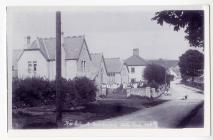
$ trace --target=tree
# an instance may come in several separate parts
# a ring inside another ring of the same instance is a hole
[[[166,69],[163,67],[159,65],[155,64],[149,64],[149,66],[148,64],[144,70],[144,75],[143,73],[144,78],[148,81],[148,84],[152,84],[156,85],[154,84],[160,85],[158,84],[163,84],[167,81],[165,81],[166,79],[165,77],[166,73]]]
[[[192,79],[192,82],[194,82],[194,77],[197,76],[201,76],[203,74],[204,64],[204,57],[203,53],[202,53],[197,50],[189,50],[187,51],[179,57],[179,61],[178,66],[179,64],[181,76],[184,81],[189,77],[193,78]]]
[[[186,31],[183,31],[186,33],[185,40],[186,38],[189,42],[190,46],[204,48],[204,11],[202,10],[179,10],[166,10],[164,11],[156,12],[154,18],[153,16],[152,20],[156,20],[158,24],[163,25],[164,21],[166,23],[174,26],[174,31],[179,31],[181,27],[182,28]]]

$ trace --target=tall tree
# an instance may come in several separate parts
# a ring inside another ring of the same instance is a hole
[[[199,76],[201,76],[203,74],[204,64],[204,57],[203,53],[202,53],[197,50],[189,50],[187,51],[179,57],[179,62],[178,64],[180,68],[181,75],[183,80],[186,80],[186,77],[190,77],[192,78],[192,82],[194,81],[194,77]]]
[[[163,67],[159,65],[155,64],[149,64],[149,66],[148,64],[144,70],[144,73],[143,74],[144,78],[149,82],[147,83],[156,82],[158,84],[162,84],[166,82],[165,80],[167,79],[165,79],[166,73],[166,69]]]
[[[164,11],[156,12],[154,18],[153,16],[152,20],[156,20],[158,24],[163,25],[164,21],[166,23],[174,26],[174,31],[179,31],[181,27],[182,28],[186,31],[183,31],[186,33],[185,40],[186,38],[189,42],[190,46],[204,48],[204,11],[202,10],[166,10]]]

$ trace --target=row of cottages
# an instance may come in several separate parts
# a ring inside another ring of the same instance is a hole
[[[119,58],[113,59],[105,59],[102,53],[90,53],[84,36],[62,37],[62,60],[61,64],[62,68],[62,77],[68,79],[72,79],[77,76],[85,76],[91,79],[96,81],[97,85],[106,84],[119,84],[124,83],[124,84],[128,83],[128,69]],[[56,48],[55,50],[56,42],[56,38],[36,38],[31,44],[29,36],[27,38],[27,47],[23,50],[15,50],[13,53],[13,77],[23,78],[32,77],[42,77],[46,78],[50,80],[54,80],[56,75],[56,68],[55,70],[56,65],[55,61],[56,57]]]

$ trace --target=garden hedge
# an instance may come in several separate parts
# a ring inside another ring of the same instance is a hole
[[[45,105],[54,105],[56,100],[56,85],[55,81],[50,81],[46,79],[38,77],[32,77],[34,78],[18,79],[19,78],[13,79],[12,88],[12,101],[13,107],[17,108],[22,107],[31,107]],[[96,87],[94,81],[91,80],[85,77],[79,77],[72,80],[70,80],[62,79],[62,93],[63,101],[62,101],[64,108],[66,108],[75,107],[79,105],[83,105],[93,101],[95,101],[97,88]]]

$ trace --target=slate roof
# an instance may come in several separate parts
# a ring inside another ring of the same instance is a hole
[[[134,55],[130,57],[125,60],[124,63],[128,66],[145,66],[146,65],[146,61],[142,58],[140,56]]]
[[[119,59],[121,58],[105,58],[105,62],[107,71],[108,73],[112,72],[116,72],[117,73],[121,72],[122,66],[123,64],[121,60]]]
[[[99,68],[100,64],[101,66],[102,55],[103,57],[102,53],[91,53],[92,62],[95,67],[98,68]]]
[[[55,50],[56,44],[56,39],[54,38],[38,38],[25,50],[32,50],[39,49],[44,56],[47,60],[55,60],[56,54],[56,48]],[[64,42],[63,45],[65,52],[65,59],[68,59],[77,60],[79,57],[83,44],[85,40],[84,36],[75,36],[73,37],[64,37],[63,42]]]

